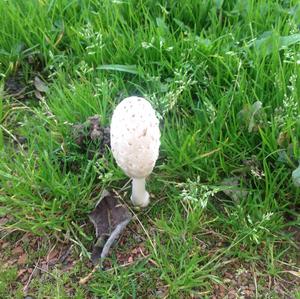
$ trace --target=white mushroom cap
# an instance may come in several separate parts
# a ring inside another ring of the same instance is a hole
[[[136,178],[145,178],[151,173],[158,157],[159,152],[160,140],[159,122],[151,105],[148,101],[140,97],[133,96],[124,99],[118,104],[113,113],[110,132],[111,136],[111,146],[112,152],[118,164],[129,177]]]

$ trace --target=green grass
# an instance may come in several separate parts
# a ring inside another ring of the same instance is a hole
[[[8,77],[20,71],[28,87],[38,72],[47,82],[49,90],[39,103],[30,93],[23,101],[0,95],[0,215],[10,214],[13,220],[3,228],[32,232],[36,234],[70,235],[86,258],[91,238],[80,226],[88,221],[87,215],[92,209],[101,190],[113,188],[119,190],[124,186],[125,176],[116,165],[108,150],[103,159],[89,159],[88,154],[79,152],[72,137],[72,124],[83,122],[91,115],[99,114],[104,125],[109,125],[112,111],[118,102],[126,96],[135,94],[147,97],[155,107],[161,119],[161,142],[160,157],[154,172],[149,179],[148,188],[154,196],[149,209],[137,213],[145,228],[144,235],[151,259],[156,266],[145,261],[126,267],[115,266],[110,272],[96,273],[87,288],[88,292],[104,298],[123,298],[155,295],[158,284],[165,287],[167,297],[176,298],[201,294],[210,298],[213,283],[223,282],[219,270],[224,264],[224,260],[233,258],[265,266],[265,274],[273,277],[290,268],[280,262],[294,263],[288,259],[297,251],[297,244],[286,229],[292,225],[299,229],[300,188],[293,185],[292,172],[297,168],[300,157],[300,66],[299,43],[300,7],[297,1],[171,1],[167,2],[147,0],[103,1],[32,0],[28,1],[1,1],[0,7],[0,45],[0,88]],[[235,201],[220,192],[226,189],[222,180],[237,176],[245,193]],[[26,147],[16,146],[14,141],[19,135],[27,138]],[[261,109],[254,111],[257,100],[262,103]],[[30,63],[33,58],[44,67]],[[58,288],[63,291],[63,284],[60,279]],[[215,242],[221,242],[222,246],[215,246]],[[200,251],[202,244],[207,249]]]
[[[14,286],[17,276],[17,270],[15,267],[8,269],[3,270],[1,266],[0,271],[0,295],[2,298],[6,298],[9,297],[12,290],[16,289],[16,286]]]

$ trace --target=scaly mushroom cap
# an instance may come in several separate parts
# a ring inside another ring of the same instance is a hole
[[[118,164],[129,177],[138,178],[143,178],[148,176],[152,171],[159,154],[160,139],[159,122],[151,105],[148,101],[140,97],[133,96],[124,99],[118,104],[113,113],[110,132],[111,136],[111,146],[112,152]]]

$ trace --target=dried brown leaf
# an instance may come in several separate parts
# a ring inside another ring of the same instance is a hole
[[[19,255],[23,253],[23,248],[20,246],[15,247],[12,251],[12,254],[15,255]]]
[[[58,250],[54,249],[52,250],[51,250],[47,256],[47,262],[55,258],[58,254],[59,253]]]
[[[131,214],[125,205],[121,204],[116,196],[114,196],[109,193],[105,191],[100,199],[97,204],[93,212],[89,216],[90,220],[93,224],[95,228],[97,241],[96,242],[92,254],[92,261],[95,265],[99,261],[100,257],[102,259],[107,256],[109,250],[112,245],[116,239],[118,239],[122,231],[124,230],[131,219]]]
[[[24,274],[27,270],[28,269],[21,269],[18,271],[17,278],[18,278]]]
[[[23,254],[19,256],[19,258],[17,262],[18,265],[24,265],[26,263],[27,259],[27,255],[28,254],[24,253]]]

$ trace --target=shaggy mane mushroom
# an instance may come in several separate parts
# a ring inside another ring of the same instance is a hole
[[[118,104],[113,113],[111,124],[111,147],[113,155],[120,168],[124,171],[126,175],[132,178],[132,194],[131,199],[134,205],[145,207],[150,203],[149,194],[145,188],[145,178],[152,172],[159,154],[160,139],[159,122],[151,105],[148,101],[140,97],[133,96],[124,99]]]

